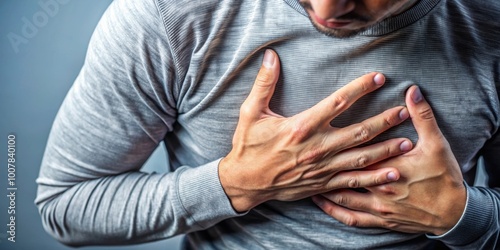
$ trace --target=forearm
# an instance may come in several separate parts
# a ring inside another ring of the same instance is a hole
[[[78,246],[79,245],[116,244],[128,242],[140,242],[173,235],[178,231],[180,222],[173,218],[167,219],[165,215],[179,215],[183,212],[176,208],[174,195],[174,191],[169,183],[174,176],[170,175],[152,175],[136,172],[128,173],[82,182],[45,201],[37,203],[40,211],[45,229],[54,237],[65,244]],[[42,196],[56,187],[46,184],[40,183],[38,196]]]
[[[132,172],[85,181],[68,188],[58,194],[49,197],[46,195],[62,188],[40,178],[37,204],[40,210],[45,229],[57,239],[62,242],[69,245],[110,245],[143,242],[167,238],[172,236],[206,228],[226,218],[237,216],[231,207],[219,183],[217,176],[217,161],[195,168],[183,167],[172,173],[164,174],[150,174],[139,172]]]

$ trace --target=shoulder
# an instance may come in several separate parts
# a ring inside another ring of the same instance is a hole
[[[238,10],[240,10],[244,4],[251,2],[246,0],[154,0],[157,6],[171,44],[174,47],[185,47],[192,43],[202,43],[210,36],[220,31],[221,24],[231,22],[236,14],[241,15]]]
[[[153,40],[160,41],[165,39],[165,30],[161,28],[163,24],[156,4],[156,0],[138,0],[134,1],[126,0],[115,0],[110,5],[102,17],[94,33],[91,45],[103,46],[103,52],[111,52],[115,47],[120,54],[124,55],[133,52],[142,45],[153,43]]]
[[[154,25],[157,26],[161,20],[160,17],[157,5],[156,0],[138,0],[134,1],[126,0],[114,0],[109,7],[105,14],[103,18],[111,20],[115,22],[115,25],[125,26],[130,27],[143,28]]]
[[[476,29],[486,30],[491,27],[499,27],[500,23],[498,20],[500,13],[500,1],[496,0],[483,0],[479,1],[461,0],[448,0],[448,5],[447,6],[449,11],[454,14],[458,17],[466,20],[470,26],[475,26]],[[492,32],[491,29],[487,31]]]
[[[460,12],[464,14],[471,15],[482,18],[483,17],[492,17],[496,14],[500,13],[500,2],[496,0],[483,0],[479,1],[461,0],[444,0],[446,7],[451,11],[456,11]]]
[[[498,42],[500,39],[500,21],[497,20],[500,15],[500,1],[496,0],[483,0],[479,1],[461,0],[446,0],[446,8],[448,20],[447,24],[451,29],[464,36],[463,38],[468,38],[468,42],[476,48],[482,48],[487,51],[491,52],[495,52],[497,56],[500,56],[500,51],[498,46]]]

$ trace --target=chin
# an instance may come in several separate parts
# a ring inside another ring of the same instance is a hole
[[[314,27],[321,33],[330,37],[341,38],[348,38],[353,37],[367,29],[365,28],[351,30],[345,29],[332,29],[323,27],[315,24]]]
[[[310,19],[314,27],[321,33],[330,37],[341,38],[348,38],[353,37],[366,30],[369,27],[365,27],[356,29],[334,29],[325,27],[316,23],[311,19]]]

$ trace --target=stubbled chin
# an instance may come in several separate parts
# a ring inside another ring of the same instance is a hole
[[[315,23],[315,22],[311,20],[312,23],[315,28],[321,33],[331,37],[340,38],[347,38],[355,36],[366,29],[366,28],[357,29],[353,30],[345,29],[335,29],[327,28]]]

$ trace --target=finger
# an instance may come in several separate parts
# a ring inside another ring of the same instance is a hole
[[[331,158],[328,166],[335,167],[335,171],[345,171],[361,169],[378,163],[387,159],[407,152],[412,149],[412,143],[408,139],[396,138],[360,148],[354,148],[343,151],[335,155]],[[370,169],[374,171],[378,169]]]
[[[419,139],[425,139],[427,138],[431,140],[437,137],[441,137],[442,135],[438,126],[432,109],[429,104],[425,99],[422,94],[420,88],[417,86],[413,86],[408,89],[406,96],[406,103],[414,126],[417,132]]]
[[[408,110],[403,107],[395,107],[384,112],[376,116],[370,118],[360,123],[354,124],[344,128],[331,130],[330,135],[325,143],[325,146],[332,150],[336,150],[340,151],[345,149],[354,147],[369,141],[383,132],[405,121],[409,116]]]
[[[329,124],[331,120],[332,120],[347,109],[356,101],[363,96],[381,87],[385,81],[385,77],[379,73],[373,72],[356,79],[335,92],[308,110],[304,111],[301,115],[305,116],[305,120],[311,121],[311,124]]]
[[[341,172],[337,174],[331,178],[327,185],[330,190],[345,188],[366,188],[378,185],[386,184],[392,182],[397,181],[400,177],[399,171],[395,168],[383,168],[385,169],[373,170],[352,171],[346,172]]]
[[[370,187],[366,187],[366,191],[367,190],[372,193],[380,195],[389,195],[393,196],[398,194],[398,183],[394,182],[396,183],[390,183],[374,186]]]
[[[261,114],[265,112],[269,111],[269,102],[274,92],[277,81],[278,81],[280,69],[280,64],[278,56],[273,50],[267,49],[265,53],[263,61],[260,69],[253,86],[251,91],[249,95],[242,106],[241,111],[247,116],[251,117],[260,118]]]
[[[348,226],[355,227],[383,227],[383,220],[380,218],[369,213],[358,211],[354,211],[343,207],[319,195],[317,195],[312,197],[313,202],[319,207],[327,214],[336,219],[342,223]]]
[[[352,210],[336,204],[328,199],[320,195],[317,195],[312,197],[313,202],[319,207],[327,214],[336,219],[342,223],[348,226],[355,227],[369,227],[384,228],[392,230],[396,230],[401,232],[412,233],[423,232],[417,229],[411,221],[407,221],[404,219],[399,219],[401,220],[380,217],[367,212],[359,211]]]
[[[407,168],[404,162],[401,157],[393,157],[387,159],[371,165],[363,169],[362,171],[366,171],[381,170],[394,171],[391,169],[396,169],[398,176],[397,182],[395,181],[383,183],[379,184],[381,185],[376,185],[364,187],[368,191],[377,195],[398,195],[399,186],[406,181],[405,173],[407,175]],[[407,147],[408,152],[413,149],[413,145],[409,146],[411,147]]]
[[[338,205],[351,210],[359,211],[372,214],[378,216],[382,215],[383,216],[390,214],[389,210],[384,208],[377,200],[373,194],[369,192],[364,192],[364,193],[351,190],[352,189],[342,189],[320,194],[325,198],[330,201]]]

